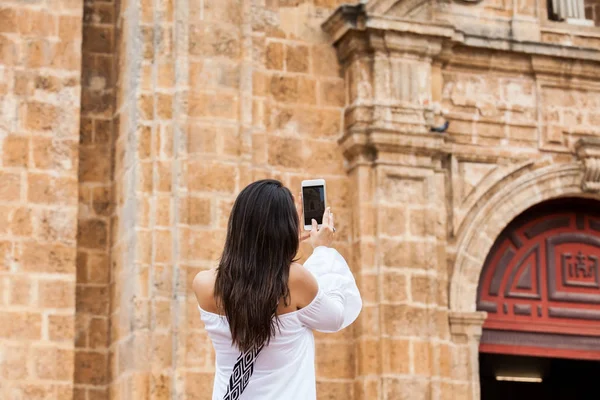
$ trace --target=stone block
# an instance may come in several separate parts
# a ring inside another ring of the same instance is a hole
[[[70,246],[59,244],[45,244],[34,242],[25,242],[21,245],[20,260],[20,264],[23,271],[33,272],[56,273],[64,273],[71,274],[75,273],[75,250]]]
[[[191,367],[206,368],[212,368],[215,360],[215,356],[212,344],[207,334],[203,331],[196,331],[192,332],[189,332],[186,338],[186,365]]]
[[[58,35],[61,40],[71,41],[78,40],[82,38],[82,25],[80,16],[63,15],[58,16]],[[111,15],[114,12],[106,5],[102,6],[101,4],[96,3],[96,7],[102,7],[102,12],[100,16],[102,17]],[[90,32],[86,30],[86,35]],[[109,19],[105,17],[104,20]]]
[[[417,275],[413,275],[411,278],[411,298],[413,302],[423,303],[427,304],[431,304],[436,302],[436,283],[434,277]]]
[[[441,377],[448,378],[452,376],[452,354],[449,344],[439,344],[437,347],[437,363],[439,367],[439,374]]]
[[[433,367],[432,346],[429,342],[417,341],[412,340],[411,343],[413,355],[414,365],[414,373],[420,375],[431,376],[433,371]]]
[[[154,233],[154,242],[160,245],[155,246],[155,250],[154,261],[157,263],[170,263],[172,259],[173,254],[172,253],[172,236],[170,231],[166,230],[156,230]]]
[[[363,336],[367,337],[378,336],[381,334],[381,321],[384,316],[380,316],[380,311],[378,306],[371,305],[362,306],[363,308],[354,326],[356,337],[360,337]]]
[[[61,342],[69,342],[73,341],[74,335],[74,318],[72,315],[68,315],[50,314],[48,317],[48,337],[50,341]]]
[[[73,281],[51,280],[40,280],[38,283],[38,290],[37,288],[39,306],[44,308],[61,309],[59,308],[71,309],[75,306],[75,285]]]
[[[17,14],[18,9],[6,7],[8,6],[3,6],[5,7],[0,8],[0,33],[17,33],[19,25],[19,20]]]
[[[88,220],[80,220],[78,225],[77,238],[78,244],[80,247],[94,249],[105,249],[109,242],[107,223],[103,220],[97,219],[92,219]]]
[[[109,310],[109,292],[108,287],[88,286],[78,286],[76,289],[76,311],[79,313],[84,313],[99,316],[106,316]]]
[[[81,350],[77,350],[75,354],[75,361],[74,384],[103,385],[107,383],[107,363],[108,359],[106,354],[92,351]]]
[[[383,399],[388,400],[403,400],[426,399],[431,399],[431,388],[427,379],[416,379],[413,377],[405,377],[401,378],[391,377],[386,377],[382,379],[383,393]]]
[[[316,371],[319,377],[329,379],[352,379],[354,375],[354,359],[353,344],[345,342],[338,343],[328,342],[326,343],[316,343],[315,349],[316,355]]]
[[[11,173],[0,171],[0,200],[7,201],[12,201],[19,200],[21,196],[21,177],[19,173]]]
[[[49,54],[51,54],[52,49],[55,45],[45,38],[32,38],[27,41],[26,53],[26,63],[27,67],[32,68],[40,68],[47,67],[50,63],[50,59]]]
[[[3,345],[3,354],[2,361],[0,361],[0,375],[5,381],[14,380],[24,380],[28,378],[28,372],[27,363],[23,361],[30,359],[30,348],[28,344],[24,343],[13,345]]]
[[[317,75],[330,76],[338,77],[340,65],[336,56],[334,48],[328,44],[318,44],[311,47],[311,58],[313,62],[313,73]]]
[[[210,225],[213,218],[212,203],[210,198],[191,197],[191,196],[182,200],[182,204],[180,205],[181,221],[185,223],[189,223],[191,225]]]
[[[211,400],[214,376],[214,372],[198,372],[188,371],[185,375],[185,398],[189,400]]]
[[[382,345],[382,372],[385,374],[406,374],[410,373],[410,344],[409,340],[403,339],[398,339],[382,338],[381,347]]]
[[[75,71],[79,72],[81,67],[81,47],[79,41],[66,41],[62,41],[56,42],[50,51],[50,66],[71,71]],[[108,98],[109,94],[104,97]]]
[[[206,117],[219,118],[233,120],[237,119],[238,115],[238,97],[230,92],[220,92],[217,94],[200,93],[191,94],[189,100],[188,112],[190,117]]]
[[[76,164],[77,150],[77,142],[73,140],[57,140],[44,137],[34,137],[32,141],[32,157],[34,168],[53,170],[74,170]],[[97,151],[93,152],[87,151],[82,147],[82,152],[81,157],[83,161],[81,167],[96,168],[91,163],[98,161],[101,166],[107,162],[102,160],[102,155],[96,155]]]
[[[19,32],[24,36],[33,36],[42,37],[55,36],[57,29],[57,20],[54,15],[50,15],[46,12],[29,9],[22,9],[19,15]]]
[[[113,211],[114,206],[113,201],[112,191],[110,187],[95,187],[92,192],[92,206],[93,210],[96,215],[101,216],[107,217],[111,215]]]
[[[32,210],[27,207],[21,207],[16,209],[15,209],[11,216],[10,221],[10,231],[15,235],[22,236],[26,236],[31,235],[33,230],[32,225]]]
[[[26,277],[16,276],[11,278],[7,278],[6,283],[9,294],[8,302],[12,305],[32,305],[32,291],[34,282]]]
[[[324,400],[351,399],[356,398],[352,395],[354,394],[354,389],[352,381],[319,381],[317,378],[316,386],[317,390],[318,398]]]
[[[381,348],[381,341],[376,338],[363,337],[357,341],[357,347],[355,350],[357,354],[356,359],[357,369],[357,373],[359,376],[374,375],[381,373],[381,355],[383,354]]]
[[[408,298],[407,280],[405,275],[401,274],[393,273],[383,273],[382,284],[383,300],[388,302],[397,303],[406,301]]]
[[[392,236],[399,236],[404,235],[407,229],[407,209],[402,207],[384,207],[379,208],[379,225],[382,233]]]
[[[435,254],[435,245],[433,242],[419,241],[412,241],[382,240],[381,247],[384,265],[392,267],[427,269],[437,266],[437,259],[430,254]]]
[[[8,66],[16,64],[19,56],[18,44],[8,37],[4,35],[0,35],[0,65],[8,65]]]
[[[169,193],[171,192],[172,178],[173,173],[172,170],[172,165],[171,161],[159,161],[155,163],[155,175],[157,175],[158,181],[155,185],[155,192],[164,192]]]
[[[41,314],[32,312],[20,312],[0,311],[0,337],[6,339],[31,340],[40,340],[41,336],[42,320]]]
[[[11,263],[14,257],[13,254],[13,244],[9,241],[0,241],[0,271],[8,271],[11,265]]]
[[[238,30],[226,25],[214,24],[207,24],[199,24],[190,26],[189,51],[190,55],[195,56],[200,56],[209,57],[214,56],[225,57],[236,60],[240,57],[241,48],[240,41],[240,34]]]
[[[29,155],[29,140],[27,137],[19,136],[7,136],[4,140],[2,146],[2,153],[3,157],[2,161],[4,166],[21,167],[27,166]]]
[[[72,382],[74,362],[73,349],[62,349],[51,346],[37,347],[31,347],[31,357],[34,361],[34,369],[36,377],[40,379],[46,379],[50,380]]]
[[[429,328],[431,324],[427,309],[405,305],[382,305],[382,321],[385,333],[391,336],[419,336],[429,332]]]
[[[182,256],[183,260],[198,261],[202,260],[215,262],[221,255],[223,248],[225,237],[225,232],[221,231],[198,231],[187,230],[183,231],[184,236],[181,237]]]
[[[106,349],[109,344],[109,332],[108,319],[103,317],[96,317],[90,319],[89,324],[87,331],[88,335],[88,344],[89,348],[94,349]]]
[[[269,136],[267,145],[268,151],[268,161],[270,165],[288,168],[301,168],[304,164],[304,159],[301,151],[298,150],[302,148],[302,141],[297,139],[284,137]]]
[[[78,188],[77,181],[69,177],[55,177],[45,174],[30,173],[28,176],[28,201],[35,203],[46,203],[68,205],[74,205],[77,201],[77,194]]]
[[[188,186],[189,190],[194,191],[219,192],[226,193],[233,193],[236,186],[237,166],[233,165],[221,163],[216,163],[208,164],[203,161],[189,161],[187,166],[188,172]]]
[[[268,42],[266,49],[266,55],[265,65],[267,69],[278,70],[284,70],[284,44],[277,42]]]
[[[346,93],[344,81],[340,80],[334,81],[322,81],[319,83],[320,87],[320,103],[326,106],[337,107],[344,107],[346,104]]]
[[[290,72],[307,73],[309,72],[310,60],[309,47],[304,45],[286,45],[286,70]],[[268,52],[267,55],[268,58]]]
[[[86,51],[96,53],[111,53],[114,48],[113,27],[93,25],[85,25],[83,28],[83,41],[82,46]]]

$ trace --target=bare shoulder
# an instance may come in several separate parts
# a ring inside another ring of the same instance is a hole
[[[310,271],[308,271],[305,267],[298,263],[293,263],[290,268],[289,287],[294,302],[298,308],[304,307],[311,303],[318,293],[318,284],[315,278]]]
[[[216,276],[216,269],[203,270],[196,274],[192,283],[192,287],[200,307],[205,310],[212,312],[216,310],[216,305],[214,299],[214,287]]]

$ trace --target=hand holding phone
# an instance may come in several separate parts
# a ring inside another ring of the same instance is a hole
[[[324,179],[314,179],[312,180],[306,180],[302,181],[302,194],[303,220],[304,230],[312,230],[313,228],[312,220],[316,219],[319,229],[323,223],[323,216],[326,209],[326,185]]]
[[[328,207],[322,216],[322,223],[319,228],[315,219],[313,219],[313,228],[310,232],[310,242],[313,248],[317,247],[322,246],[330,247],[333,241],[334,234],[335,232],[333,216],[329,207]]]

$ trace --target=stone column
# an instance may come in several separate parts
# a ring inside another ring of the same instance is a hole
[[[479,356],[479,346],[482,333],[482,326],[487,316],[487,312],[451,312],[449,316],[451,337],[453,344],[453,351],[452,378],[454,382],[453,389],[454,398],[480,400]]]
[[[344,69],[348,96],[344,136],[340,142],[350,166],[349,173],[356,192],[353,204],[354,233],[353,238],[360,289],[364,297],[364,308],[356,327],[357,354],[356,399],[436,399],[446,390],[443,378],[449,378],[448,358],[450,345],[447,318],[445,263],[446,232],[445,223],[445,176],[442,166],[444,134],[430,132],[426,117],[432,97],[431,82],[432,56],[442,50],[439,37],[426,38],[392,29],[386,31],[365,29],[354,31],[337,41],[338,55]],[[359,25],[362,18],[368,18],[359,7],[343,7],[325,24],[335,38],[344,28],[343,22]]]

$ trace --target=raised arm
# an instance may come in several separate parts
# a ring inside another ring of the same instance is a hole
[[[362,308],[362,301],[353,276],[345,260],[335,249],[322,246],[316,248],[303,266],[315,277],[318,285],[318,293],[310,305],[301,310],[299,317],[301,322],[312,329],[323,332],[336,332],[346,327],[356,320]]]

